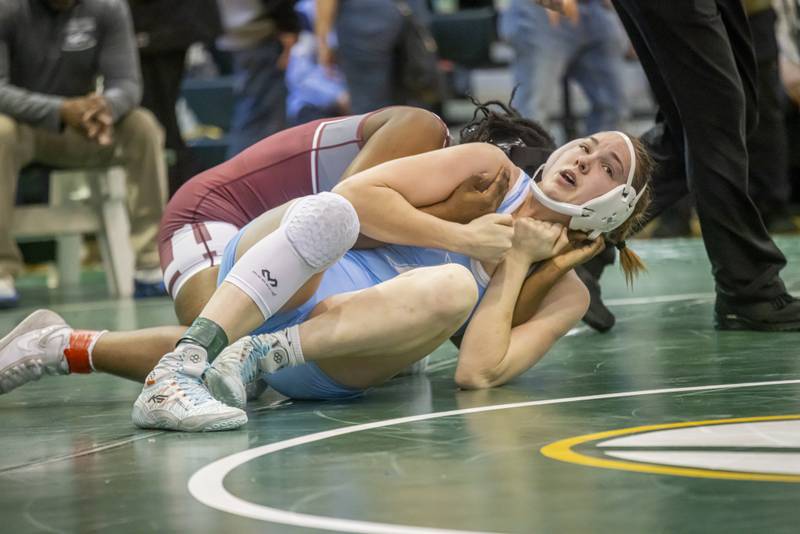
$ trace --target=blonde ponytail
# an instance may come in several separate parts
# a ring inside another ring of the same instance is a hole
[[[631,137],[636,155],[636,172],[633,182],[634,190],[642,192],[642,196],[636,206],[632,215],[618,228],[606,235],[607,242],[614,243],[619,252],[621,269],[624,273],[627,285],[632,289],[635,278],[647,269],[645,264],[637,254],[627,247],[625,240],[628,236],[632,235],[640,229],[645,218],[645,213],[651,202],[651,189],[646,186],[656,166],[655,162],[640,139]]]
[[[626,282],[629,288],[633,289],[633,281],[641,273],[647,270],[646,264],[643,261],[635,252],[628,248],[625,241],[621,241],[614,246],[619,250],[620,260],[620,266],[625,276]]]

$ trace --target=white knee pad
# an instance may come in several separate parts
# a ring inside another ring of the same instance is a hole
[[[259,241],[243,254],[225,278],[225,282],[235,285],[249,296],[259,308],[266,320],[280,309],[313,275],[324,270],[340,258],[356,241],[359,231],[358,217],[352,205],[343,197],[337,194],[326,192],[300,199],[289,208],[277,230]]]
[[[360,227],[357,214],[351,203],[339,194],[328,192],[324,192],[316,195],[301,198],[292,205],[282,219],[281,227],[285,229],[286,235],[298,255],[316,272],[326,269],[336,261],[353,246],[358,236]]]

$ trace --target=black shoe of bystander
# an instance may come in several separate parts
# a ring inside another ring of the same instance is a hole
[[[583,266],[579,266],[574,269],[579,277],[586,286],[590,294],[590,303],[589,308],[583,318],[583,321],[592,328],[600,332],[608,332],[615,324],[615,317],[605,305],[602,300],[601,291],[598,279],[587,269]]]
[[[715,323],[715,328],[719,330],[742,330],[779,332],[800,331],[800,300],[786,293],[765,301],[736,302],[717,295],[714,313]]]

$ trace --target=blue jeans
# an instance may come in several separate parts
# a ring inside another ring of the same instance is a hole
[[[396,51],[401,33],[403,17],[392,0],[341,0],[336,23],[336,29],[338,41],[338,60],[346,79],[351,98],[352,114],[360,114],[398,103],[395,76]]]
[[[254,143],[286,127],[286,103],[287,92],[284,73],[277,65],[277,61],[282,51],[282,44],[276,39],[267,39],[251,48],[232,52],[236,77],[235,100],[227,157],[231,158]]]
[[[510,7],[500,18],[500,32],[516,52],[512,67],[515,83],[519,86],[513,104],[524,116],[545,123],[553,101],[559,98],[564,77],[576,81],[589,99],[591,108],[586,124],[587,135],[598,131],[618,129],[622,114],[623,98],[621,75],[622,48],[618,21],[614,12],[604,7],[600,0],[580,2],[580,21],[576,26],[563,18],[557,27],[550,24],[546,11],[529,0],[512,0]]]

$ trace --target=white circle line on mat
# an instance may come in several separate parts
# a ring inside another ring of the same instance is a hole
[[[249,502],[233,495],[225,489],[223,482],[226,476],[237,467],[257,458],[291,448],[362,431],[453,416],[527,407],[672,393],[746,388],[781,385],[800,384],[800,380],[772,381],[739,383],[644,390],[541,400],[461,409],[417,415],[359,424],[311,434],[258,447],[230,455],[201,468],[188,481],[188,490],[195,499],[212,508],[240,516],[280,524],[315,529],[359,533],[392,534],[460,534],[477,532],[421,527],[337,518],[292,512]]]

